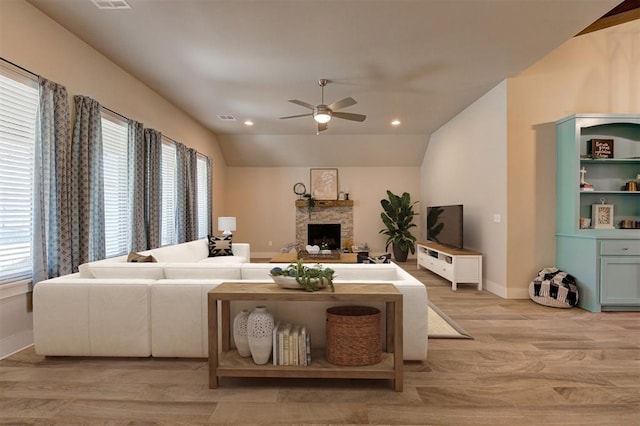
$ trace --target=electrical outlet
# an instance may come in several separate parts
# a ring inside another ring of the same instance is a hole
[[[269,247],[273,246],[273,245],[272,241],[268,241],[268,245]]]
[[[499,214],[494,214],[493,217],[493,222],[497,223],[501,223],[501,215]]]

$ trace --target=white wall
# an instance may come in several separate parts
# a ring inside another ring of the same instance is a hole
[[[211,157],[214,165],[213,194],[214,212],[224,209],[223,193],[226,175],[226,164],[219,147],[215,135],[155,92],[49,18],[25,1],[16,0],[12,1],[0,1],[0,56],[35,73],[66,86],[71,105],[75,94],[90,96],[112,110],[143,123],[147,127],[155,128],[170,137]],[[0,358],[32,342],[32,322],[29,294],[15,294],[0,288]]]
[[[295,201],[297,197],[293,192],[294,183],[301,182],[309,188],[310,167],[275,167],[271,168],[229,167],[227,185],[227,214],[237,217],[237,230],[234,234],[234,240],[251,243],[252,257],[270,257],[288,243],[295,242]],[[338,167],[338,177],[339,191],[348,190],[354,203],[354,242],[367,242],[374,253],[383,252],[385,239],[378,231],[384,226],[380,218],[381,211],[380,200],[386,197],[387,188],[397,194],[409,192],[414,200],[418,201],[420,196],[419,167]],[[418,216],[415,223],[420,226],[424,216]],[[420,228],[413,233],[418,237]]]
[[[482,252],[485,287],[493,293],[504,296],[506,284],[506,235],[507,211],[506,207],[507,111],[507,83],[503,81],[431,135],[421,169],[421,181],[422,215],[428,205],[464,204],[464,247]],[[494,223],[494,217],[497,213],[501,218],[501,223]],[[427,238],[423,230],[420,238]]]

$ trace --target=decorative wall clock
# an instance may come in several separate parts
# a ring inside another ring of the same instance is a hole
[[[601,204],[592,204],[592,221],[594,229],[614,229],[614,206],[611,204],[604,204],[605,200],[601,199]]]
[[[306,187],[303,183],[299,182],[295,184],[293,188],[293,192],[300,197],[306,193]]]

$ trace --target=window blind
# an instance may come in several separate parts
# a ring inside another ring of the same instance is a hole
[[[110,257],[127,254],[129,245],[131,225],[130,220],[129,180],[128,171],[128,124],[103,110],[102,118],[103,153],[105,228],[105,257]]]
[[[210,203],[207,178],[208,174],[206,157],[199,155],[197,157],[197,233],[198,239],[202,239],[207,238],[209,229],[209,213],[208,215]]]
[[[163,138],[162,149],[162,162],[161,167],[162,189],[161,234],[161,246],[177,244],[176,221],[176,170],[177,166],[176,147],[174,143]]]
[[[37,82],[0,67],[0,159],[0,232],[0,284],[31,279],[32,273],[31,244],[32,246],[33,188],[34,151],[36,120],[39,94]]]

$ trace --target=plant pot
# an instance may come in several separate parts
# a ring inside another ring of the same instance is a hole
[[[393,249],[394,259],[398,262],[406,262],[408,255],[409,250],[403,250],[394,244],[393,245]]]

